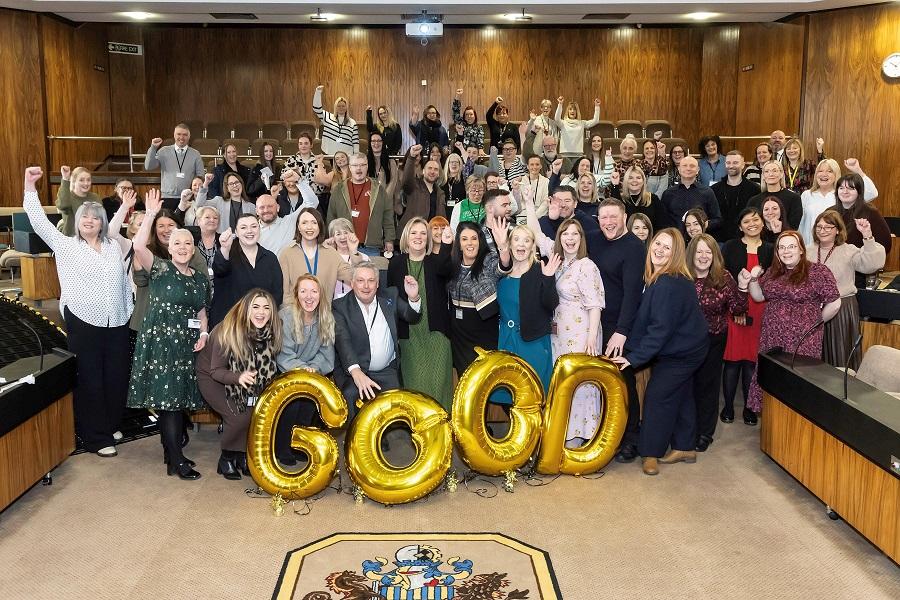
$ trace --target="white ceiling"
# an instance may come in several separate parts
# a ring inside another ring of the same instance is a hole
[[[689,24],[699,23],[684,15],[700,11],[718,13],[704,22],[772,22],[793,13],[808,12],[871,4],[869,0],[804,0],[788,2],[754,2],[743,0],[684,0],[680,2],[615,0],[585,0],[581,2],[554,2],[550,0],[521,0],[510,3],[490,2],[479,0],[457,0],[451,4],[374,0],[364,3],[345,0],[268,0],[257,2],[222,0],[215,2],[190,2],[175,0],[151,2],[108,0],[78,0],[64,1],[42,0],[0,0],[0,6],[42,12],[50,12],[75,22],[135,22],[121,13],[127,11],[145,11],[154,15],[147,23],[191,23],[316,25],[309,20],[318,9],[333,16],[330,25],[401,25],[401,14],[420,14],[424,9],[433,14],[441,14],[444,25],[514,25],[514,21],[503,15],[525,12],[533,17],[530,25]],[[216,20],[209,12],[228,13],[254,13],[258,20]],[[629,15],[623,19],[582,19],[588,13],[612,13]]]

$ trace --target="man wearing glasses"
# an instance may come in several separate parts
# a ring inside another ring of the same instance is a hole
[[[521,177],[527,175],[527,167],[520,156],[517,155],[517,145],[514,139],[505,139],[501,147],[502,153],[502,157],[498,160],[496,156],[492,153],[491,158],[491,168],[499,174],[501,178],[509,182],[515,181]]]
[[[128,191],[134,191],[135,188],[129,179],[121,178],[116,181],[114,194],[102,199],[102,204],[107,216],[108,221],[111,221],[113,217],[122,203],[122,194]],[[133,209],[131,209],[126,217],[125,222],[127,223],[132,212],[137,211],[145,211],[144,201],[138,195],[138,199]]]

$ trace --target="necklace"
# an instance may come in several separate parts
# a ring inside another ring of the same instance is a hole
[[[817,251],[817,256],[819,264],[825,264],[832,254],[837,245],[833,245],[828,251],[823,261],[821,254],[822,254],[822,250],[821,246],[818,246]]]

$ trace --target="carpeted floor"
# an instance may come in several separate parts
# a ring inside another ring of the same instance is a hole
[[[271,598],[286,552],[335,532],[498,531],[549,552],[564,599],[573,600],[601,598],[892,599],[900,597],[900,569],[842,521],[829,521],[822,504],[758,450],[758,430],[737,423],[720,427],[717,440],[695,465],[662,465],[659,477],[642,476],[639,464],[611,464],[600,479],[561,477],[543,488],[519,484],[513,494],[500,491],[495,498],[481,498],[461,487],[455,494],[443,492],[418,503],[388,508],[369,502],[355,506],[352,496],[330,492],[313,504],[309,515],[274,516],[267,500],[246,496],[249,480],[229,482],[214,473],[218,451],[216,430],[208,427],[193,436],[187,454],[196,460],[204,478],[194,483],[165,476],[158,437],[145,438],[120,447],[120,457],[105,460],[93,455],[74,455],[55,471],[52,487],[36,486],[0,515],[0,594],[4,599]]]

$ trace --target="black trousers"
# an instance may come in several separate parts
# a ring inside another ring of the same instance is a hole
[[[635,370],[630,366],[620,371],[625,383],[628,399],[628,413],[625,431],[620,446],[632,445],[634,446],[638,445],[640,426],[640,415],[641,409],[636,386],[636,381]],[[611,327],[603,329],[602,349],[605,349],[611,336],[615,331]]]
[[[367,371],[366,375],[381,387],[380,392],[397,389],[400,387],[399,378],[398,361],[394,360],[388,367],[379,371]],[[356,401],[360,396],[359,391],[353,379],[350,375],[344,375],[336,381],[348,405],[348,423],[354,419],[358,411],[356,405]]]
[[[723,356],[725,349],[727,333],[709,334],[710,345],[706,357],[694,376],[694,391],[696,407],[696,428],[697,436],[713,437],[718,419],[719,390],[722,379]]]
[[[674,450],[695,450],[696,415],[693,384],[693,376],[702,363],[708,350],[704,344],[702,348],[676,358],[670,357],[661,358],[653,363],[651,376],[646,390],[643,411],[643,419],[640,432],[638,450],[642,457],[662,457],[670,446]]]
[[[130,374],[129,351],[129,330],[127,325],[116,327],[97,327],[84,322],[74,315],[66,308],[64,312],[69,348],[77,357],[77,380],[74,392],[74,406],[76,433],[81,440],[85,451],[94,452],[105,447],[114,445],[113,433],[119,429],[126,400]]]

